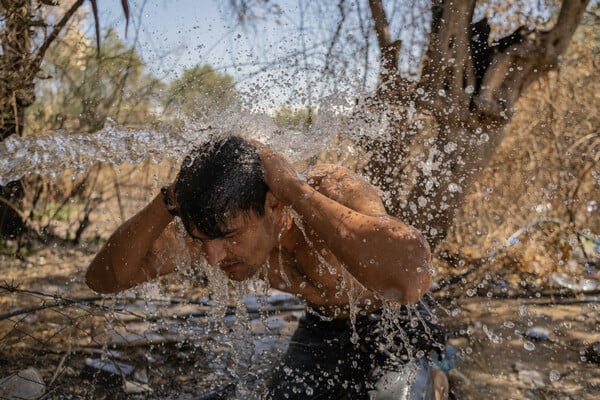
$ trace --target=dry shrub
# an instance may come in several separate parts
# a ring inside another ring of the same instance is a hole
[[[79,242],[83,240],[95,240],[108,237],[112,231],[149,201],[162,185],[173,180],[178,167],[173,160],[165,160],[159,165],[147,160],[137,165],[124,164],[118,167],[108,163],[97,163],[84,173],[76,175],[73,170],[67,170],[58,177],[52,177],[36,175],[28,175],[24,179],[26,197],[23,202],[23,208],[31,226],[39,233]]]
[[[577,34],[572,49],[566,56],[561,68],[533,85],[517,104],[516,114],[508,127],[504,141],[467,198],[446,246],[446,251],[463,253],[467,257],[479,257],[498,247],[518,229],[534,221],[552,217],[563,222],[558,225],[541,223],[532,227],[520,237],[520,241],[508,249],[509,259],[519,261],[497,266],[540,276],[557,271],[574,273],[582,271],[569,261],[576,257],[585,257],[580,246],[584,236],[591,237],[600,233],[600,220],[596,203],[600,197],[600,94],[600,75],[598,67],[598,46],[600,35],[595,27],[583,25]]]

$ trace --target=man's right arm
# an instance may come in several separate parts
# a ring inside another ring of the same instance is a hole
[[[166,256],[164,260],[158,260],[157,255],[170,247],[177,239],[172,222],[174,217],[167,211],[161,194],[159,194],[143,209],[118,228],[111,236],[89,266],[86,275],[86,282],[90,288],[101,293],[112,293],[124,290],[175,270],[176,262],[171,258]]]

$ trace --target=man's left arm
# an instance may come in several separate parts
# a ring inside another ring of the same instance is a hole
[[[265,171],[265,179],[270,189],[279,200],[292,206],[302,217],[305,223],[314,230],[338,259],[346,266],[347,270],[366,287],[381,294],[386,298],[395,300],[405,304],[417,302],[429,288],[431,283],[431,273],[429,264],[430,254],[429,246],[421,233],[388,215],[372,215],[346,206],[328,197],[311,187],[295,170],[288,160],[267,148],[261,148],[261,156]]]

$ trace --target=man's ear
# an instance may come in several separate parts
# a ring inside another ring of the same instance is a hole
[[[276,198],[270,190],[266,192],[265,207],[265,214],[268,215],[276,214],[276,215],[280,214],[283,209],[284,205],[280,200]]]

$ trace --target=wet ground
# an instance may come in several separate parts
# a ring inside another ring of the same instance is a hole
[[[83,272],[94,252],[80,248],[51,245],[22,260],[0,255],[2,271],[0,297],[0,377],[28,367],[37,367],[45,381],[47,398],[170,398],[174,399],[253,398],[260,388],[272,362],[281,354],[301,314],[300,305],[283,295],[264,301],[248,301],[248,315],[239,316],[249,321],[244,330],[231,329],[236,310],[224,308],[219,311],[224,324],[212,325],[205,323],[213,311],[206,303],[206,288],[182,283],[181,279],[168,280],[145,293],[146,297],[135,299],[135,291],[115,302],[99,298],[83,285]],[[451,334],[450,342],[458,351],[457,368],[449,373],[453,389],[459,399],[600,399],[600,365],[589,348],[600,340],[600,298],[592,296],[555,297],[542,290],[523,298],[491,298],[465,295],[457,289],[450,299],[439,299],[438,313]],[[240,350],[250,337],[255,346],[253,351]],[[234,381],[238,383],[238,395],[231,395]],[[270,312],[252,312],[258,306]],[[235,371],[244,371],[244,376],[235,378]]]

